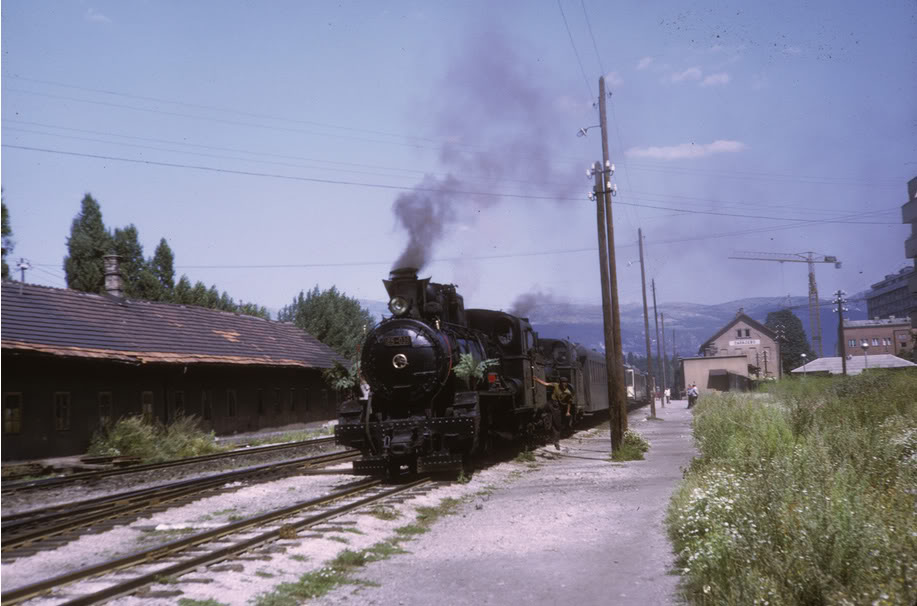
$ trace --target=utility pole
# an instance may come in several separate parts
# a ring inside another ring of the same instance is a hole
[[[666,378],[665,363],[664,359],[660,353],[660,344],[659,321],[656,302],[656,297],[655,280],[652,278],[652,286],[656,334],[657,348],[657,363],[661,364],[662,368],[661,372],[663,384],[662,388],[664,392],[665,387]],[[664,347],[661,352],[664,354]],[[664,401],[664,393],[662,397]]]
[[[614,369],[621,364],[620,359],[615,357],[609,283],[608,278],[607,251],[605,227],[605,209],[603,192],[605,188],[605,179],[601,163],[595,162],[592,172],[595,178],[594,191],[590,198],[594,198],[596,202],[597,226],[599,253],[600,280],[601,284],[604,334],[607,388],[609,407],[609,418],[611,429],[613,451],[620,447],[622,435],[616,440],[614,428],[619,424],[618,411],[612,404],[614,400],[613,395],[616,389]]]
[[[660,313],[662,335],[663,369],[663,386],[662,405],[664,408],[666,403],[665,392],[668,385],[667,381],[666,358],[665,336],[664,321],[664,313]]]
[[[647,371],[651,379],[650,389],[647,390],[647,396],[650,404],[651,418],[655,418],[655,377],[653,371],[649,330],[648,323],[648,311],[645,281],[644,261],[642,228],[638,228],[639,249],[639,253],[641,272],[641,282],[643,299],[644,321],[647,367]]]
[[[834,312],[838,313],[838,348],[842,363],[842,373],[845,377],[847,373],[846,343],[844,339],[843,328],[843,316],[844,312],[849,310],[845,307],[846,301],[845,297],[846,293],[842,290],[838,290],[835,294],[835,298],[834,302],[837,306]]]
[[[612,368],[614,375],[614,388],[609,405],[613,410],[611,431],[612,449],[617,450],[621,445],[627,426],[626,387],[622,356],[622,345],[616,269],[612,204],[612,198],[616,193],[616,186],[611,184],[610,179],[614,172],[609,157],[607,133],[605,79],[603,75],[599,80],[599,104],[603,159],[603,166],[608,173],[604,188],[606,228],[608,247],[608,263],[614,350],[614,364]]]

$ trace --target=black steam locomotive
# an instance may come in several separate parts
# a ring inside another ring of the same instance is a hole
[[[368,333],[361,350],[361,373],[369,387],[369,397],[346,400],[340,407],[335,442],[361,450],[364,456],[353,464],[355,473],[397,475],[404,471],[416,472],[459,467],[473,456],[490,450],[494,439],[534,438],[550,429],[546,390],[534,380],[549,377],[568,376],[577,394],[577,417],[608,408],[604,357],[562,340],[539,340],[529,321],[497,310],[466,309],[454,285],[431,283],[429,279],[418,279],[415,268],[394,269],[384,282],[389,298],[390,318],[384,320]]]

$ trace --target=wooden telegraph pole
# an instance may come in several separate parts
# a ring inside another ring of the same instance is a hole
[[[653,373],[653,368],[651,356],[651,350],[650,337],[648,323],[648,309],[645,282],[643,245],[642,228],[638,228],[639,253],[641,272],[641,281],[643,301],[646,356],[647,362],[647,370],[649,377],[653,377],[647,391],[647,396],[650,406],[650,417],[655,419],[655,373]]]
[[[834,303],[838,306],[835,310],[838,315],[838,352],[841,358],[842,364],[842,373],[845,377],[847,373],[846,343],[844,339],[843,328],[843,319],[844,311],[848,311],[845,305],[846,301],[844,297],[846,293],[839,289],[835,294],[835,298]]]
[[[613,370],[619,363],[615,357],[608,271],[608,258],[605,228],[605,211],[604,196],[605,182],[604,173],[600,162],[596,162],[593,167],[593,172],[595,180],[594,193],[596,205],[600,276],[602,299],[606,368],[607,389],[609,405],[609,418],[612,429],[612,450],[619,448],[621,442],[620,438],[616,440],[614,429],[617,423],[615,408],[611,404],[615,387],[614,382],[615,378]]]
[[[627,429],[626,387],[625,383],[622,354],[622,342],[620,326],[620,316],[616,271],[612,204],[612,197],[616,191],[609,182],[613,172],[609,158],[607,135],[606,102],[605,80],[603,75],[599,80],[599,102],[601,133],[603,153],[603,168],[607,173],[603,173],[607,242],[609,289],[613,338],[613,363],[610,368],[614,378],[609,404],[611,424],[611,434],[612,450],[617,451],[621,446],[624,434]]]
[[[666,401],[665,394],[668,384],[667,380],[666,357],[667,356],[665,342],[664,316],[664,312],[660,312],[662,342],[662,349],[663,355],[662,359],[663,371],[663,383],[662,406],[665,407]]]
[[[660,347],[659,316],[657,312],[655,281],[656,280],[652,279],[652,284],[653,300],[655,321],[657,348],[657,363],[661,364],[662,384],[662,388],[663,392],[662,399],[664,402],[664,392],[666,381],[666,375],[664,354],[665,350],[663,346],[662,350],[662,354],[660,354]]]

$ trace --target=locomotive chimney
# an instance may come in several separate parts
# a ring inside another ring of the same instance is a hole
[[[115,254],[108,254],[103,257],[104,269],[104,284],[106,292],[110,295],[120,298],[123,296],[123,283],[119,265],[120,257]]]

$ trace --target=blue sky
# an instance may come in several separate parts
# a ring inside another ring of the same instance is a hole
[[[12,260],[29,259],[28,281],[63,287],[62,261],[70,224],[86,191],[99,201],[108,227],[136,224],[147,256],[163,236],[175,252],[177,271],[250,301],[278,309],[302,289],[334,286],[358,298],[384,299],[381,281],[409,241],[392,208],[399,195],[445,189],[446,195],[431,202],[444,227],[421,273],[458,285],[470,306],[507,308],[522,293],[540,292],[560,300],[599,302],[595,215],[585,168],[602,156],[598,128],[579,138],[577,130],[597,124],[598,77],[604,74],[612,95],[609,101],[609,142],[616,171],[615,219],[620,300],[640,300],[636,228],[645,233],[649,277],[656,277],[660,301],[715,303],[744,297],[806,294],[806,265],[728,261],[731,251],[816,252],[840,257],[843,269],[821,264],[816,272],[823,297],[839,288],[855,293],[908,263],[902,253],[908,231],[899,221],[908,179],[917,175],[917,14],[914,2],[604,2],[577,0],[529,2],[31,2],[6,0],[2,6],[2,183],[16,242]]]

